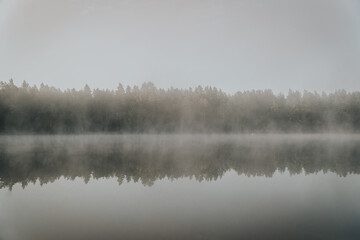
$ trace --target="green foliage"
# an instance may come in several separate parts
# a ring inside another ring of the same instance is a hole
[[[152,82],[144,83],[140,88],[136,86],[125,89],[120,83],[115,91],[96,89],[92,91],[87,85],[81,90],[70,89],[63,91],[43,84],[38,88],[25,82],[18,88],[11,79],[8,83],[0,82],[0,133],[68,133],[91,132],[133,132],[137,133],[150,132],[243,132],[314,132],[337,131],[360,131],[360,92],[353,92],[337,91],[332,94],[291,91],[285,96],[281,94],[276,95],[270,90],[263,90],[239,92],[232,95],[227,94],[216,88],[199,86],[195,89],[181,89],[171,88],[166,90],[156,88]]]

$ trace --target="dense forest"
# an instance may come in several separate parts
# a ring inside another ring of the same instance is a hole
[[[233,170],[238,174],[249,176],[265,176],[270,177],[277,171],[282,172],[287,171],[291,174],[314,174],[320,172],[333,172],[340,176],[345,176],[349,174],[360,174],[360,141],[359,137],[342,139],[338,135],[306,138],[249,136],[244,138],[217,136],[212,138],[204,135],[195,137],[191,135],[176,137],[169,135],[148,135],[144,136],[134,135],[82,135],[62,136],[8,136],[0,139],[0,188],[10,188],[17,183],[21,183],[24,187],[29,183],[33,183],[39,180],[41,184],[51,182],[63,177],[68,179],[83,178],[86,183],[92,178],[115,177],[121,185],[125,181],[141,182],[147,186],[151,186],[156,180],[165,178],[174,179],[185,177],[194,178],[198,181],[211,181],[220,178],[229,170]]]
[[[30,85],[24,81],[22,86],[17,86],[11,81],[0,83],[0,133],[70,133],[93,132],[146,133],[192,132],[233,133],[280,132],[332,132],[337,131],[358,132],[360,128],[360,92],[347,92],[343,90],[328,94],[304,91],[303,93],[289,90],[288,94],[275,94],[270,90],[253,90],[228,94],[214,87],[201,87],[185,89],[170,88],[166,90],[156,88],[152,82],[143,83],[141,87],[136,86],[124,88],[120,83],[116,90],[104,90],[96,89],[92,90],[86,85],[83,90],[68,89],[64,91],[42,84],[38,87]]]

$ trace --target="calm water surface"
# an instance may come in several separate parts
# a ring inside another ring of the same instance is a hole
[[[81,135],[63,136],[0,136],[0,240],[45,239],[360,239],[360,135],[354,135]]]

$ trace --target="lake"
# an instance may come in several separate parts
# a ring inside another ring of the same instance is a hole
[[[270,135],[108,135],[0,136],[0,240],[45,239],[360,239],[360,135],[330,134]]]

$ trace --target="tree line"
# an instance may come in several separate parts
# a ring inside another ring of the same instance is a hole
[[[29,85],[25,80],[20,87],[11,80],[7,82],[0,82],[0,133],[71,133],[94,132],[145,133],[195,132],[230,133],[285,132],[316,132],[339,131],[358,132],[360,128],[360,91],[348,92],[341,90],[329,94],[306,91],[302,92],[289,90],[287,94],[275,94],[270,90],[239,91],[234,94],[228,94],[214,87],[201,87],[182,89],[175,88],[163,89],[156,88],[152,82],[146,82],[140,87],[136,86],[124,88],[120,83],[116,90],[91,89],[86,85],[82,90],[68,89],[63,91],[59,89],[42,84],[38,87]]]

